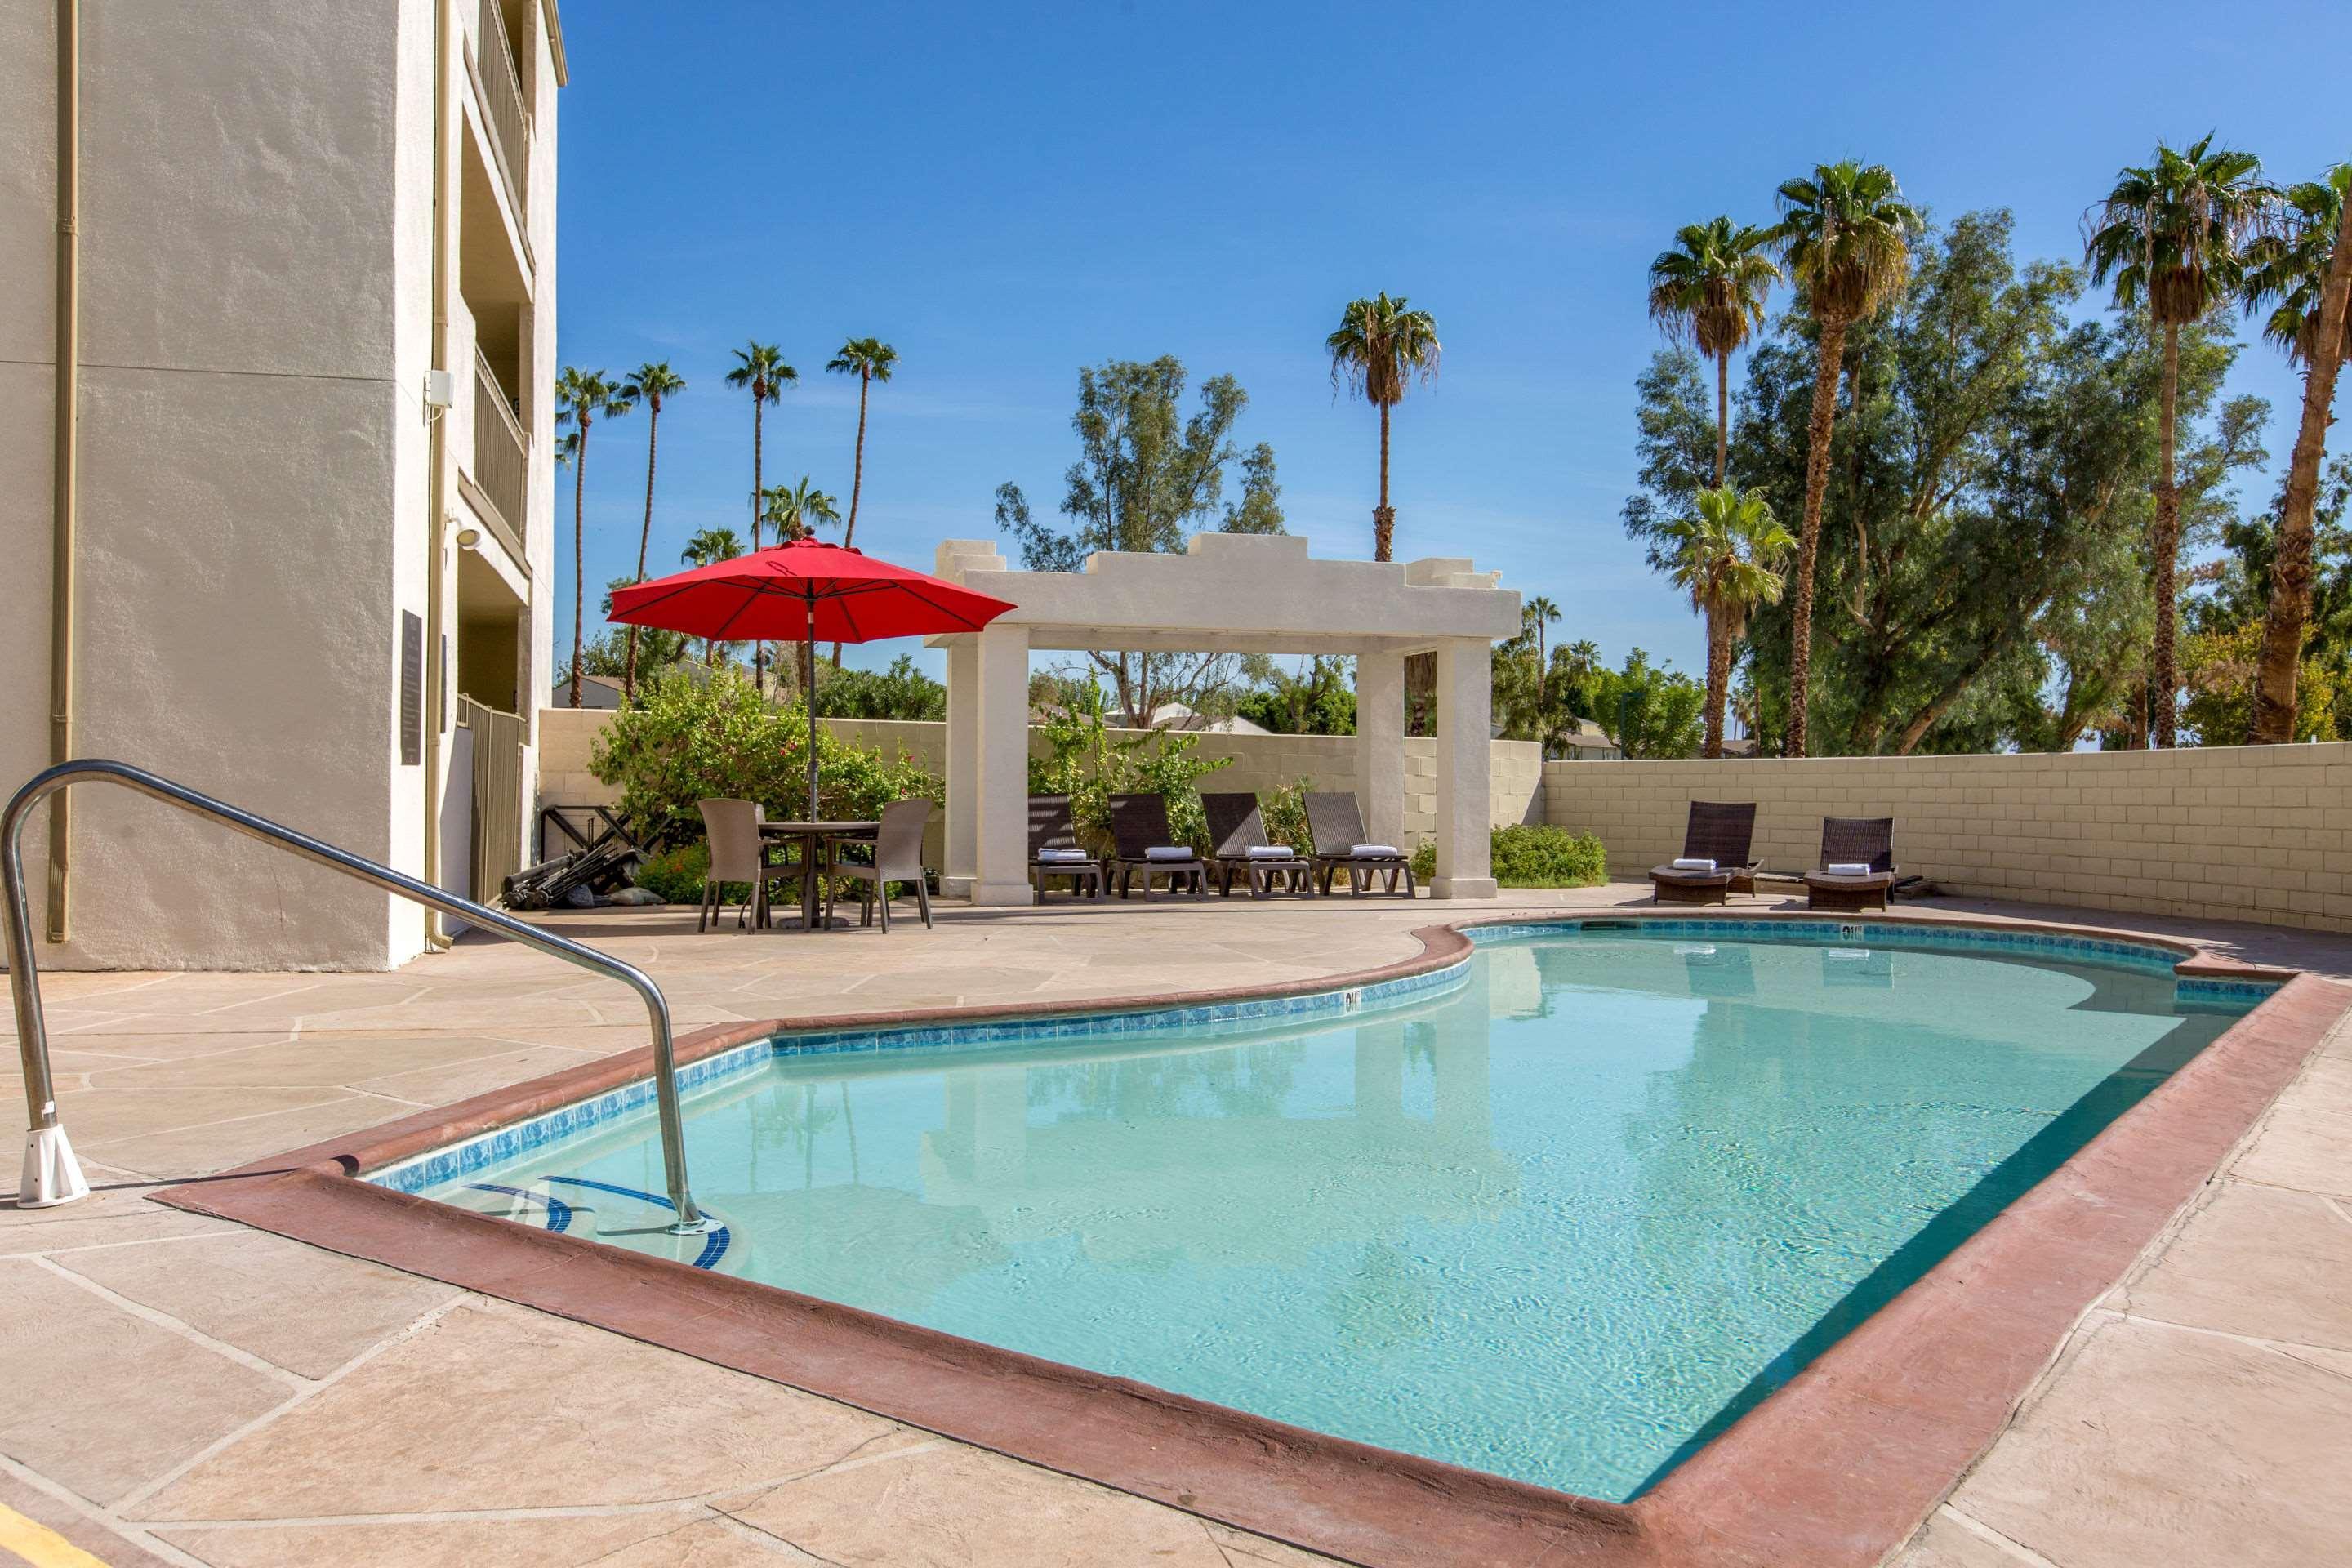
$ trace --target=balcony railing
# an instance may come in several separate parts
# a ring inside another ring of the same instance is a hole
[[[528,181],[531,147],[531,127],[499,0],[479,0],[476,51],[478,84],[483,100],[492,153],[506,184],[518,226],[527,237],[529,230]]]
[[[475,402],[470,478],[520,545],[527,541],[525,503],[529,468],[529,440],[494,373],[477,348],[475,358]]]

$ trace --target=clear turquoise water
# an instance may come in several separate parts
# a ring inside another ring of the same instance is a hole
[[[781,1057],[688,1100],[693,1189],[731,1231],[719,1269],[1328,1432],[1589,1495],[1629,1499],[1920,1274],[2206,1045],[2242,1009],[2176,1007],[2168,975],[1994,955],[1580,935],[1482,946],[1457,990],[1353,1021],[936,1052]],[[574,1234],[668,1251],[656,1210],[625,1194],[662,1187],[649,1113],[447,1184],[433,1195],[541,1224],[554,1197]]]

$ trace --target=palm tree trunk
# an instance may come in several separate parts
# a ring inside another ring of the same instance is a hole
[[[862,489],[863,451],[866,437],[871,371],[861,371],[860,413],[855,450],[852,504],[845,530],[843,544],[845,549],[853,545]],[[833,646],[832,659],[837,669],[840,666],[843,644],[837,640]]]
[[[757,552],[761,545],[761,517],[764,501],[762,461],[763,454],[763,383],[754,382],[752,389],[755,404],[754,462],[754,484],[751,500],[752,510],[751,541],[752,552]],[[754,639],[752,658],[755,693],[761,693],[764,650],[761,643]]]
[[[652,517],[657,450],[658,404],[649,404],[647,476],[644,517],[635,581],[645,581]],[[624,682],[624,700],[633,701],[636,676],[640,628],[634,623],[627,627]]]
[[[1703,755],[1706,759],[1719,759],[1723,754],[1724,721],[1731,664],[1730,638],[1717,614],[1710,609],[1707,616],[1707,676]]]
[[[569,706],[577,710],[582,705],[583,618],[584,614],[584,521],[583,500],[585,451],[590,420],[583,408],[578,422],[578,439],[573,456],[575,478],[575,560],[574,581],[575,591],[573,646],[569,689]]]
[[[2160,467],[2156,497],[2156,517],[2153,541],[2155,618],[2152,656],[2150,748],[2171,748],[2177,743],[2178,681],[2176,651],[2177,560],[2179,533],[2176,456],[2177,391],[2179,359],[2177,323],[2166,323],[2159,411]]]
[[[2308,358],[2301,420],[2293,452],[2276,542],[2267,616],[2257,679],[2251,740],[2255,743],[2285,743],[2294,740],[2297,713],[2297,679],[2311,598],[2315,516],[2319,473],[2341,360],[2339,352],[2320,352]],[[2347,316],[2352,314],[2352,203],[2347,203],[2331,258],[2315,344],[2335,347],[2345,343]]]
[[[1715,472],[1715,487],[1719,489],[1726,484],[1727,459],[1727,371],[1729,352],[1727,348],[1717,356],[1717,437]]]
[[[1783,754],[1800,757],[1808,755],[1808,700],[1811,650],[1811,626],[1815,572],[1846,322],[1838,317],[1821,321],[1815,384],[1810,419],[1805,501],[1800,538],[1793,603],[1788,727]]]
[[[1384,403],[1380,405],[1380,443],[1378,502],[1374,511],[1375,535],[1374,561],[1385,563],[1392,559],[1394,513],[1390,502],[1391,406]]]

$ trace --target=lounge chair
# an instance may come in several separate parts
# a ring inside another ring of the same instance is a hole
[[[930,930],[932,922],[928,901],[927,870],[922,862],[922,837],[936,803],[920,797],[894,801],[885,805],[878,819],[871,864],[835,858],[829,868],[825,901],[825,923],[831,926],[837,880],[845,879],[861,882],[861,925],[871,925],[878,903],[882,932],[889,931],[889,888],[896,881],[911,885],[924,927]]]
[[[1401,875],[1403,898],[1414,898],[1416,888],[1410,858],[1400,846],[1369,842],[1358,801],[1352,793],[1307,793],[1305,805],[1310,830],[1315,842],[1311,863],[1319,879],[1318,890],[1328,895],[1339,869],[1347,868],[1352,897],[1365,897],[1369,879],[1385,873],[1387,893],[1398,894]]]
[[[771,904],[767,886],[772,881],[798,886],[810,868],[797,859],[776,861],[767,858],[771,847],[764,844],[759,830],[764,815],[759,802],[715,797],[699,802],[710,855],[697,931],[706,932],[722,910],[724,887],[731,883],[749,884],[751,892],[739,912],[739,928],[750,915],[761,928],[769,925]]]
[[[1106,896],[1108,884],[1102,862],[1077,845],[1071,797],[1066,795],[1029,797],[1029,871],[1036,903],[1043,904],[1048,879],[1068,879],[1073,895],[1089,895],[1099,900]]]
[[[1681,862],[1654,867],[1649,874],[1654,887],[1654,901],[1686,904],[1726,904],[1733,892],[1754,894],[1758,862],[1750,857],[1756,804],[1695,801],[1690,804]]]
[[[1203,792],[1202,797],[1212,845],[1211,863],[1220,876],[1220,895],[1229,898],[1237,873],[1245,879],[1252,898],[1267,898],[1276,883],[1287,891],[1312,894],[1313,864],[1291,847],[1270,844],[1255,795],[1244,792]]]
[[[1125,899],[1136,872],[1141,872],[1144,899],[1151,897],[1153,876],[1166,876],[1170,893],[1187,889],[1197,896],[1206,894],[1206,869],[1190,845],[1178,845],[1172,835],[1165,798],[1157,793],[1112,795],[1109,798],[1109,816],[1114,849],[1111,869],[1119,897]]]
[[[1804,874],[1810,909],[1853,911],[1874,908],[1885,910],[1897,878],[1892,849],[1893,818],[1824,818],[1820,868]],[[1841,867],[1867,868],[1863,870],[1839,870]]]

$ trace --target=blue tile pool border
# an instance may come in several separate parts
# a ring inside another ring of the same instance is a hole
[[[1407,1005],[1458,984],[1467,977],[1466,952],[1427,971],[1365,984],[1285,995],[1039,1016],[1013,1015],[980,1021],[783,1031],[712,1054],[678,1069],[679,1092],[687,1095],[740,1076],[779,1056],[859,1054],[904,1049],[960,1053],[1007,1045],[1102,1040],[1219,1025],[1304,1022]],[[1912,951],[2000,952],[2172,975],[2183,954],[2152,943],[2034,931],[2010,931],[1881,920],[1690,918],[1634,915],[1523,920],[1454,928],[1470,947],[1575,933],[1662,939],[1702,938],[1824,946],[1860,943]],[[654,1100],[652,1080],[647,1078],[362,1174],[362,1181],[400,1192],[418,1194],[636,1111]],[[2240,1007],[2261,1003],[2280,988],[2275,981],[2175,975],[2176,997],[2182,1004]]]
[[[1270,1025],[1342,1017],[1414,1003],[1461,984],[1468,976],[1467,952],[1436,968],[1371,984],[1297,994],[1234,999],[1190,1005],[1128,1007],[1095,1012],[1008,1017],[929,1026],[887,1025],[869,1027],[778,1032],[682,1066],[677,1074],[680,1094],[687,1095],[744,1074],[778,1057],[869,1053],[907,1048],[958,1054],[1012,1043],[1036,1044],[1102,1040],[1232,1024]],[[372,1184],[415,1195],[641,1110],[654,1101],[653,1081],[646,1078],[361,1175]]]
[[[2220,976],[2181,976],[2176,972],[2186,957],[2179,950],[2154,943],[2032,930],[1999,930],[1981,927],[1836,918],[1746,920],[1731,917],[1655,917],[1634,915],[1515,921],[1464,928],[1473,946],[1572,932],[1664,940],[1698,938],[1827,946],[1862,944],[1913,951],[1989,952],[2035,956],[2174,977],[2179,1000],[2214,1003],[2258,1003],[2275,994],[2284,981]]]

